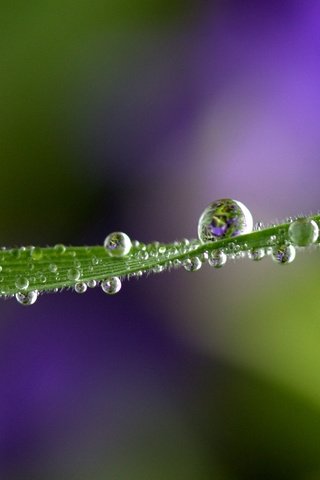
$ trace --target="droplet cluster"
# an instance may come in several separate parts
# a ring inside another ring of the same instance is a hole
[[[14,296],[21,305],[32,305],[37,300],[39,292],[45,290],[55,292],[67,286],[79,295],[99,285],[103,292],[112,295],[119,293],[124,279],[137,279],[146,274],[163,272],[183,267],[187,272],[197,272],[206,263],[218,270],[230,260],[247,257],[256,262],[269,255],[277,263],[281,265],[292,263],[296,254],[296,248],[311,245],[319,240],[319,226],[313,219],[305,217],[288,220],[289,225],[280,225],[273,229],[274,225],[264,227],[260,221],[253,226],[252,214],[241,202],[230,199],[222,199],[211,203],[200,216],[198,227],[198,240],[183,239],[170,244],[161,243],[157,241],[147,244],[131,239],[124,232],[111,232],[100,247],[66,247],[60,243],[49,249],[31,246],[7,250],[3,247],[0,251],[0,295],[8,297]],[[251,249],[249,240],[238,237],[252,231],[256,232],[251,237],[256,239],[255,248]],[[218,240],[225,240],[214,245]]]

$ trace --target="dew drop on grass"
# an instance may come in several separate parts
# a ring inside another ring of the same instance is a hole
[[[122,285],[119,277],[115,276],[101,282],[101,287],[103,291],[104,292],[111,295],[118,293],[120,290]]]
[[[95,288],[97,285],[97,281],[95,280],[90,280],[87,282],[87,286],[90,288]]]
[[[281,264],[287,264],[292,262],[295,258],[296,253],[295,248],[291,245],[283,245],[274,248],[272,253],[272,257],[275,262]]]
[[[104,241],[104,246],[106,250],[111,256],[116,257],[122,257],[126,255],[130,252],[132,245],[131,240],[128,235],[122,232],[114,232],[109,234]]]
[[[225,264],[227,260],[227,256],[226,255],[223,251],[219,250],[215,250],[215,251],[210,252],[208,260],[209,265],[215,268],[220,268]]]
[[[265,257],[265,250],[262,248],[256,248],[254,249],[250,249],[252,250],[248,251],[248,255],[249,259],[256,261],[258,261]]]
[[[54,246],[54,251],[59,255],[61,255],[65,253],[66,249],[66,247],[62,244],[58,244]]]
[[[193,257],[184,261],[183,264],[184,267],[186,271],[192,272],[196,271],[200,269],[202,265],[202,263],[199,257]]]
[[[48,266],[50,272],[55,273],[57,272],[58,268],[56,264],[50,264],[49,267]]]
[[[39,247],[33,247],[31,251],[31,256],[33,260],[37,260],[36,261],[41,259],[43,254],[42,249]]]
[[[224,238],[229,238],[244,234],[251,233],[253,226],[253,221],[251,213],[245,205],[238,201],[230,199],[220,199],[208,205],[200,217],[198,224],[198,237],[202,243],[218,240]]]
[[[16,288],[20,290],[24,290],[28,288],[29,284],[29,282],[28,278],[21,276],[20,276],[16,278],[15,284]]]
[[[80,276],[80,270],[79,270],[76,268],[72,268],[68,270],[67,275],[68,279],[72,281],[76,281],[79,280]]]
[[[79,294],[85,293],[87,289],[87,284],[83,282],[80,282],[76,283],[76,284],[74,288],[75,292]]]
[[[24,305],[26,306],[34,304],[37,299],[38,295],[38,292],[36,291],[31,291],[26,293],[20,292],[18,292],[15,296],[16,300],[22,305]]]
[[[288,232],[289,238],[292,243],[298,246],[307,246],[312,244],[316,242],[318,238],[319,234],[319,228],[316,222],[313,220],[302,217],[304,218],[299,218],[291,223],[289,227]]]

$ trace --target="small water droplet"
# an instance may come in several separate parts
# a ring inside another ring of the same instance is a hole
[[[75,292],[81,294],[86,292],[87,288],[87,284],[84,282],[79,282],[77,283],[76,283],[74,288]]]
[[[138,252],[137,257],[141,260],[147,260],[149,257],[149,255],[147,251],[146,250],[142,250]]]
[[[132,245],[131,241],[128,235],[122,232],[113,232],[107,236],[104,242],[104,246],[106,250],[111,256],[116,257],[122,257],[126,255],[130,252]]]
[[[43,274],[39,276],[39,281],[44,284],[45,284],[47,279],[45,275]]]
[[[101,287],[104,292],[111,295],[115,294],[120,291],[122,285],[119,277],[115,276],[101,282]]]
[[[256,248],[254,249],[250,249],[252,250],[248,251],[248,255],[249,259],[256,261],[258,261],[265,257],[265,250],[262,248]]]
[[[215,268],[220,268],[225,264],[227,260],[227,256],[226,255],[223,251],[219,250],[215,250],[211,252],[210,252],[208,260],[209,265]]]
[[[20,276],[16,279],[15,284],[16,288],[20,289],[18,290],[23,290],[27,289],[29,285],[29,281],[28,278],[21,276]]]
[[[72,268],[68,270],[67,275],[68,279],[72,281],[76,281],[79,280],[80,276],[81,275],[79,270],[76,268]]]
[[[97,285],[97,281],[95,280],[90,280],[87,282],[87,286],[90,288],[95,288]]]
[[[159,254],[164,254],[166,251],[166,246],[162,245],[163,246],[160,246],[158,250]]]
[[[256,222],[253,228],[253,231],[259,231],[263,229],[264,227],[264,226],[263,222],[259,221],[260,222]]]
[[[192,272],[196,271],[200,269],[202,265],[202,263],[199,257],[193,257],[184,261],[183,264],[184,267],[186,271]]]
[[[16,300],[22,305],[24,305],[26,306],[34,304],[37,299],[38,295],[38,292],[36,291],[29,291],[31,292],[24,293],[20,292],[15,295]]]
[[[160,273],[164,271],[165,267],[162,265],[155,265],[152,270],[155,273]]]
[[[295,248],[291,245],[284,245],[274,248],[274,249],[272,253],[272,257],[275,262],[281,264],[286,264],[290,263],[294,260],[296,253]]]
[[[54,250],[57,254],[61,255],[65,253],[66,249],[66,247],[62,244],[57,244],[54,246]]]
[[[33,247],[31,251],[31,256],[33,260],[37,260],[36,261],[41,259],[43,254],[42,249],[39,247]]]
[[[202,243],[218,240],[224,238],[228,238],[233,237],[251,232],[253,227],[253,221],[251,213],[245,205],[238,201],[230,199],[220,199],[208,205],[200,217],[198,224],[198,237]]]
[[[141,243],[137,240],[133,240],[132,243],[132,247],[137,248],[140,244]]]
[[[48,266],[50,272],[55,273],[57,272],[58,268],[56,264],[50,264],[49,267]]]
[[[293,242],[292,243],[298,246],[307,246],[312,244],[316,242],[318,238],[319,234],[319,228],[317,224],[314,220],[307,218],[301,217],[303,218],[299,218],[291,223],[288,230],[289,239]]]

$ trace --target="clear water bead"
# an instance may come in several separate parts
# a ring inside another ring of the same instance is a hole
[[[31,256],[33,260],[40,260],[42,257],[43,253],[41,248],[39,247],[33,247],[31,251]]]
[[[265,257],[265,249],[261,248],[256,248],[254,249],[250,249],[252,250],[248,251],[248,255],[249,259],[253,260],[254,261],[258,261]]]
[[[111,295],[118,293],[120,290],[122,285],[119,277],[115,276],[101,282],[101,287],[104,292]]]
[[[31,292],[24,293],[20,292],[15,295],[15,297],[19,304],[27,306],[35,303],[38,297],[38,292],[36,291],[29,291]]]
[[[318,238],[319,234],[319,227],[315,221],[307,218],[302,217],[292,222],[289,227],[288,232],[289,238],[292,243],[298,246],[307,246],[312,244],[316,242]]]
[[[16,288],[20,289],[18,290],[23,290],[27,289],[29,285],[29,281],[28,278],[20,276],[16,279],[15,284]]]
[[[87,286],[90,288],[95,288],[97,285],[97,281],[95,280],[90,280],[87,282]]]
[[[193,257],[184,261],[183,265],[186,271],[192,272],[196,271],[200,269],[202,265],[202,263],[199,257]]]
[[[281,264],[286,264],[290,263],[294,260],[296,253],[295,248],[291,245],[283,245],[274,248],[272,253],[272,257],[275,262]]]
[[[116,257],[122,257],[126,255],[130,252],[132,245],[131,240],[128,235],[122,232],[113,232],[107,236],[104,242],[104,246],[107,251],[111,256]]]
[[[232,199],[220,199],[208,205],[200,217],[198,224],[198,236],[201,242],[205,243],[206,242],[218,240],[224,238],[229,238],[252,232],[253,224],[252,215],[246,206],[240,202]]]
[[[87,290],[87,284],[83,282],[80,282],[76,283],[76,284],[74,288],[75,292],[81,294],[86,292]]]
[[[208,260],[209,265],[215,268],[220,268],[225,264],[227,260],[227,256],[226,255],[223,251],[219,250],[215,250],[215,251],[210,252]]]
[[[81,275],[80,271],[76,268],[72,268],[68,270],[67,275],[68,279],[72,281],[78,281]]]
[[[61,255],[65,253],[66,249],[66,247],[62,244],[56,244],[54,247],[54,251],[59,255]]]

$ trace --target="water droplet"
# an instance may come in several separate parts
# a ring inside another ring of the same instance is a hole
[[[256,222],[253,228],[253,231],[258,231],[262,230],[264,226],[263,222],[259,221],[260,222]]]
[[[220,268],[225,264],[227,260],[227,256],[226,255],[223,251],[219,250],[215,250],[211,252],[210,252],[208,260],[209,265],[215,268]]]
[[[43,254],[42,249],[39,247],[33,247],[31,251],[31,256],[33,260],[37,260],[36,261],[41,259]]]
[[[34,304],[37,299],[38,295],[38,292],[36,291],[29,291],[31,292],[24,293],[20,292],[15,295],[16,300],[22,305],[26,305],[25,306]]]
[[[166,246],[163,245],[159,247],[158,251],[160,254],[164,254],[166,251]]]
[[[160,273],[164,271],[165,267],[162,265],[155,265],[152,270],[155,273]]]
[[[139,250],[137,257],[141,260],[147,260],[149,257],[149,255],[147,251],[145,250],[141,250],[140,252]]]
[[[196,271],[200,269],[202,265],[202,263],[199,257],[193,257],[188,259],[183,262],[184,269],[190,272]]]
[[[249,252],[248,250],[248,255],[249,259],[256,261],[258,261],[262,259],[265,255],[265,250],[262,248],[257,248],[253,249],[252,248]]]
[[[16,279],[15,284],[16,288],[20,289],[18,290],[23,290],[27,289],[29,285],[29,281],[28,278],[20,276]]]
[[[49,267],[49,271],[53,273],[56,273],[58,269],[57,265],[55,264],[50,264]]]
[[[68,279],[72,281],[76,281],[79,280],[80,276],[80,271],[76,268],[72,268],[68,270],[67,275]]]
[[[107,251],[111,256],[116,257],[121,257],[127,255],[130,251],[132,244],[130,239],[128,235],[122,232],[113,232],[107,236],[104,242],[104,246]]]
[[[198,225],[198,236],[202,243],[221,239],[233,237],[251,232],[253,227],[253,221],[251,213],[245,205],[238,201],[230,199],[221,199],[209,204],[200,217]]]
[[[315,221],[307,218],[301,217],[303,218],[299,218],[291,223],[288,230],[289,239],[293,242],[292,243],[298,246],[305,246],[310,245],[316,242],[318,238],[319,234],[319,227]]]
[[[90,280],[87,282],[87,286],[90,288],[95,288],[97,285],[97,281],[95,280]]]
[[[65,253],[66,249],[66,247],[62,244],[58,244],[54,246],[54,250],[57,254],[61,255]]]
[[[290,263],[294,260],[296,253],[295,248],[291,245],[283,245],[278,247],[277,247],[273,250],[272,255],[272,257],[274,261],[280,264],[285,264]]]
[[[45,275],[43,274],[39,276],[39,281],[44,284],[45,282],[46,284],[46,280],[47,280]]]
[[[76,283],[74,288],[75,292],[81,294],[86,292],[87,288],[87,284],[84,282],[79,282],[77,283]]]
[[[104,292],[111,295],[115,294],[120,291],[122,284],[121,286],[121,282],[120,278],[115,276],[101,282],[101,287]]]
[[[141,243],[137,240],[133,240],[132,243],[132,247],[137,248],[140,244]]]

